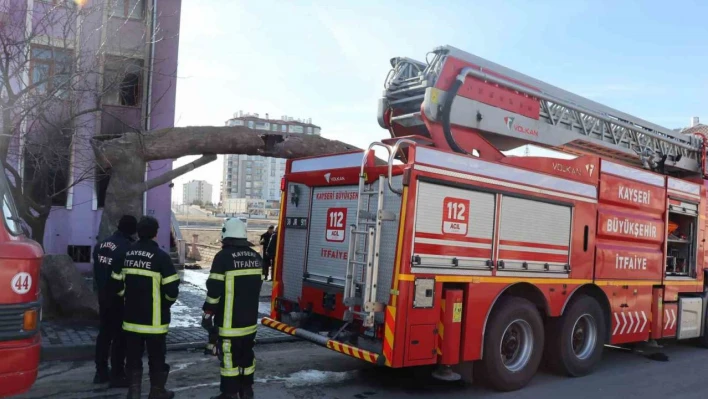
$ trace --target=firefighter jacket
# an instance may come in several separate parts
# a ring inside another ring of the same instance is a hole
[[[170,321],[170,308],[175,302],[178,295],[179,277],[176,272],[170,256],[159,248],[158,244],[152,240],[141,240],[126,251],[122,265],[114,267],[111,275],[112,281],[117,282],[115,289],[119,295],[124,297],[125,309],[123,323],[123,330],[131,332],[147,334],[167,334]]]
[[[207,297],[203,307],[203,311],[214,313],[214,323],[219,329],[219,337],[242,337],[256,333],[257,326],[259,299],[262,282],[262,258],[256,251],[252,250],[246,240],[225,239],[222,250],[217,253],[213,261],[210,275],[207,281]]]
[[[98,243],[95,247],[93,253],[94,289],[102,296],[106,295],[107,287],[114,264],[122,264],[124,255],[126,251],[133,243],[133,239],[129,236],[117,230],[113,235]]]

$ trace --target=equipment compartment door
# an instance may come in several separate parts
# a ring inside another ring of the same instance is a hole
[[[494,227],[496,194],[489,193],[431,183],[422,181],[418,186],[415,227],[413,272],[426,272],[454,274],[469,274],[486,275],[491,274],[492,242]]]
[[[556,273],[567,274],[567,266],[569,262],[571,231],[572,207],[523,198],[503,196],[501,200],[501,207],[498,258],[498,276],[505,272]]]
[[[305,280],[331,285],[344,286],[348,254],[349,238],[349,226],[356,223],[358,195],[358,186],[339,186],[337,187],[317,187],[313,189],[312,200],[309,244],[305,275]]]

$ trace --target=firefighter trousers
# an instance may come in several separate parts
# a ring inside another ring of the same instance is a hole
[[[95,357],[96,369],[101,372],[108,370],[108,360],[110,356],[111,370],[114,375],[119,375],[123,373],[126,359],[126,349],[125,336],[122,328],[123,306],[122,302],[117,300],[111,301],[105,298],[101,298],[99,302],[99,310],[100,322],[99,331],[96,342]]]
[[[220,337],[221,355],[221,382],[220,386],[221,392],[228,394],[239,394],[242,390],[252,386],[254,382],[255,362],[255,357],[253,349],[255,340],[256,333],[240,337]]]
[[[161,373],[168,370],[165,360],[166,352],[166,334],[141,334],[130,332],[125,332],[126,336],[127,351],[127,357],[126,368],[130,371],[142,370],[143,367],[142,358],[146,346],[147,347],[149,370],[151,374]]]

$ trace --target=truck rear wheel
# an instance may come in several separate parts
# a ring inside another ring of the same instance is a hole
[[[603,315],[602,309],[595,299],[588,296],[584,296],[574,301],[561,317],[548,321],[546,328],[546,338],[545,359],[550,369],[557,373],[577,377],[589,374],[601,359],[606,333],[605,319]]]
[[[502,391],[511,391],[520,389],[528,383],[537,371],[542,357],[544,340],[542,319],[536,307],[529,301],[521,298],[511,297],[500,298],[488,322],[484,339],[483,358],[475,364],[479,376],[493,388]]]

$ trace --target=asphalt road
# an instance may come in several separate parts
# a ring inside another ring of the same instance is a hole
[[[602,363],[594,374],[581,378],[565,378],[540,372],[524,390],[507,393],[498,393],[485,388],[478,382],[473,385],[443,383],[430,379],[427,368],[400,370],[376,368],[311,344],[299,343],[264,345],[257,348],[256,397],[272,399],[289,398],[376,399],[440,398],[449,399],[494,398],[604,398],[640,398],[644,399],[661,398],[708,398],[708,352],[688,345],[676,345],[662,349],[669,358],[668,362],[653,361],[639,355],[616,349],[606,349]],[[42,365],[39,378],[30,393],[16,398],[53,398],[57,399],[106,398],[116,399],[125,397],[125,390],[108,389],[90,384],[94,366],[89,362],[51,362]],[[176,398],[207,398],[218,393],[218,364],[216,359],[194,352],[176,352],[168,354],[168,362],[174,367],[168,386],[177,392]],[[149,386],[146,374],[145,387]]]

